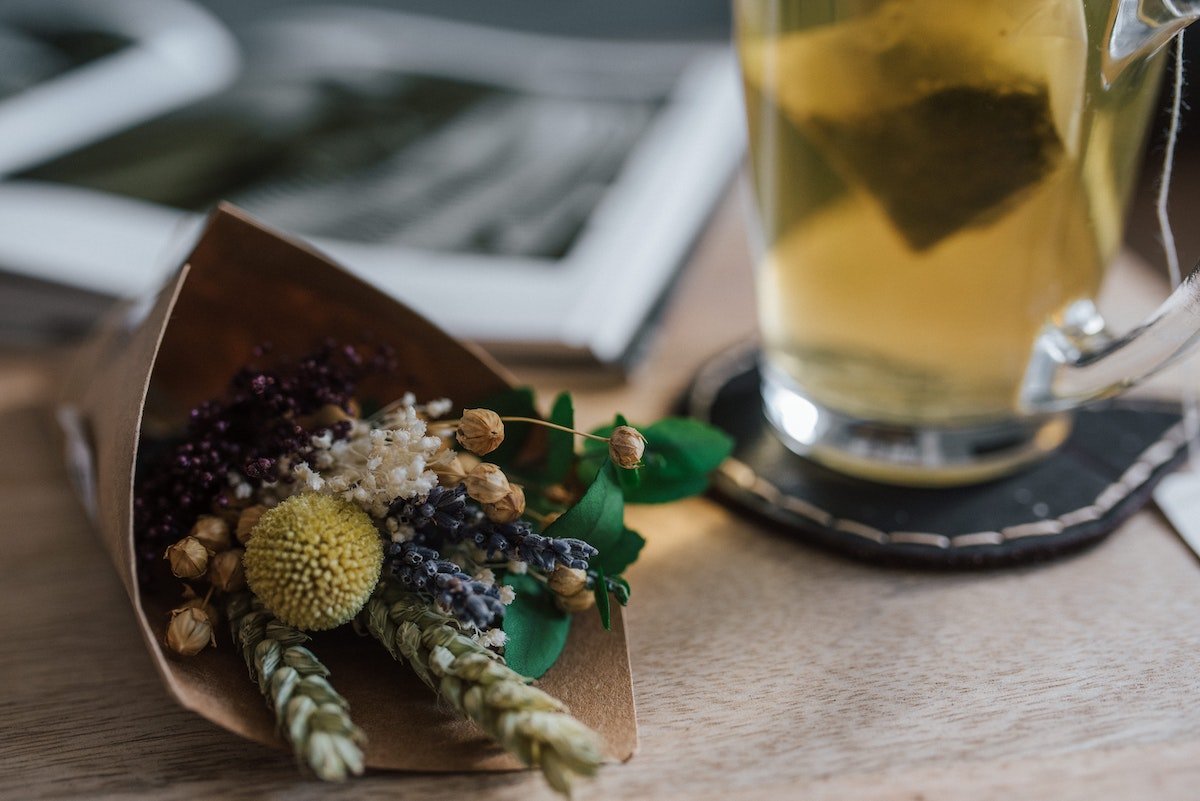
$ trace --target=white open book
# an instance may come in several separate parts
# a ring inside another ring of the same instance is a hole
[[[270,224],[306,238],[376,285],[422,311],[452,332],[512,355],[581,357],[614,364],[630,353],[741,157],[743,130],[736,73],[728,50],[714,45],[581,40],[526,34],[371,9],[342,6],[275,9],[238,33],[243,69],[224,89],[119,131],[108,130],[12,170],[0,184],[0,269],[112,295],[140,293],[153,287],[187,248],[204,211],[220,200],[232,201]],[[106,89],[115,97],[138,92],[138,77],[130,73]],[[21,145],[0,139],[0,169],[5,151]]]

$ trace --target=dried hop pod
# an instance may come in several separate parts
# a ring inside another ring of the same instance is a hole
[[[241,512],[247,504],[246,500],[237,497],[234,489],[224,489],[214,499],[211,509],[211,515],[222,519],[229,529],[231,537],[230,541],[232,545],[233,535]]]
[[[305,493],[291,497],[261,515],[247,544],[242,561],[248,586],[281,621],[298,629],[309,630],[331,629],[350,620],[365,604],[379,579],[383,555],[382,543],[377,530],[369,516],[353,503],[337,497],[312,493]]]
[[[524,512],[526,504],[524,493],[520,486],[510,484],[509,492],[496,503],[485,503],[481,506],[487,518],[492,522],[502,524],[511,523],[519,519]]]
[[[562,596],[571,596],[586,589],[587,579],[587,572],[581,569],[572,568],[560,563],[555,568],[548,578],[548,586],[556,594]]]
[[[429,468],[435,472],[441,486],[451,488],[459,484],[466,473],[466,469],[456,454],[448,457],[440,457],[435,461],[430,463]]]
[[[183,656],[195,655],[209,645],[216,646],[213,625],[207,613],[197,606],[186,605],[173,611],[166,635],[166,644],[174,652]]]
[[[196,539],[210,551],[216,553],[226,550],[231,546],[231,533],[229,523],[219,516],[211,515],[204,515],[199,517],[189,533],[190,536]]]
[[[645,450],[646,438],[636,429],[629,426],[617,426],[609,437],[609,452],[612,459],[618,466],[627,469],[639,468]]]
[[[482,463],[472,468],[464,481],[468,495],[474,500],[483,504],[495,504],[508,495],[511,486],[506,476],[498,466],[488,463]]]
[[[500,446],[504,439],[504,426],[500,417],[496,412],[486,409],[467,409],[462,415],[456,435],[458,442],[466,449],[478,455],[486,455]]]
[[[166,549],[164,556],[169,562],[172,573],[177,577],[183,579],[193,579],[204,575],[208,566],[210,551],[196,537],[186,536]]]
[[[224,592],[234,592],[242,589],[247,585],[242,560],[245,550],[238,548],[218,553],[211,560],[209,570],[209,580],[213,587]]]
[[[595,605],[595,594],[586,588],[570,595],[555,595],[555,601],[558,607],[562,610],[569,613],[578,613],[583,612],[591,608]]]
[[[250,537],[254,527],[265,511],[267,507],[260,505],[254,505],[244,509],[240,514],[236,526],[236,536],[239,543],[245,545]]]
[[[355,418],[340,406],[333,404],[325,404],[317,410],[313,417],[315,425],[321,427],[331,427],[340,423],[344,423]]]
[[[173,614],[180,612],[188,608],[195,608],[200,610],[205,613],[214,629],[218,626],[220,619],[220,614],[214,605],[210,603],[206,603],[205,599],[197,596],[193,596],[187,600],[179,607],[173,611]]]

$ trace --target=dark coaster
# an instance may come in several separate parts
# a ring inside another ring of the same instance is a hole
[[[1014,475],[974,486],[932,489],[899,487],[844,476],[794,454],[777,439],[762,411],[755,352],[743,348],[716,358],[699,374],[687,397],[688,412],[727,431],[737,441],[733,456],[717,474],[713,487],[722,498],[788,527],[804,540],[861,558],[897,565],[963,568],[1015,565],[1052,558],[1099,541],[1147,502],[1156,483],[1186,459],[1186,439],[1177,401],[1118,400],[1077,411],[1074,431],[1057,454]]]

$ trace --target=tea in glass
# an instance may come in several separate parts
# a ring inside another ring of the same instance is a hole
[[[1061,324],[1068,309],[1095,296],[1105,267],[1118,248],[1147,120],[1158,89],[1156,63],[1138,65],[1106,87],[1098,64],[1111,0],[735,0],[736,39],[743,73],[750,139],[750,166],[762,255],[757,282],[767,370],[813,402],[866,420],[949,425],[1011,416],[1036,338],[1047,325]]]

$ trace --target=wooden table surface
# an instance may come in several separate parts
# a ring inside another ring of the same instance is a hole
[[[635,594],[627,619],[641,733],[641,750],[628,764],[607,766],[576,794],[579,799],[991,799],[1196,798],[1200,773],[1200,566],[1151,507],[1098,547],[1050,566],[986,573],[926,573],[873,568],[808,548],[705,498],[673,506],[634,508],[631,523],[649,536],[649,546],[629,575]],[[52,352],[0,352],[0,796],[7,798],[442,798],[551,799],[538,776],[527,774],[375,774],[333,789],[304,779],[285,754],[239,740],[171,704],[147,658],[123,590],[69,490],[43,415],[57,360]],[[581,423],[598,423],[616,408],[639,420],[663,413],[702,360],[751,333],[754,318],[744,238],[733,203],[719,213],[667,310],[664,330],[629,384],[578,371],[516,370],[536,386],[576,391]],[[1108,292],[1125,322],[1152,304],[1162,285],[1143,268],[1126,259]]]

